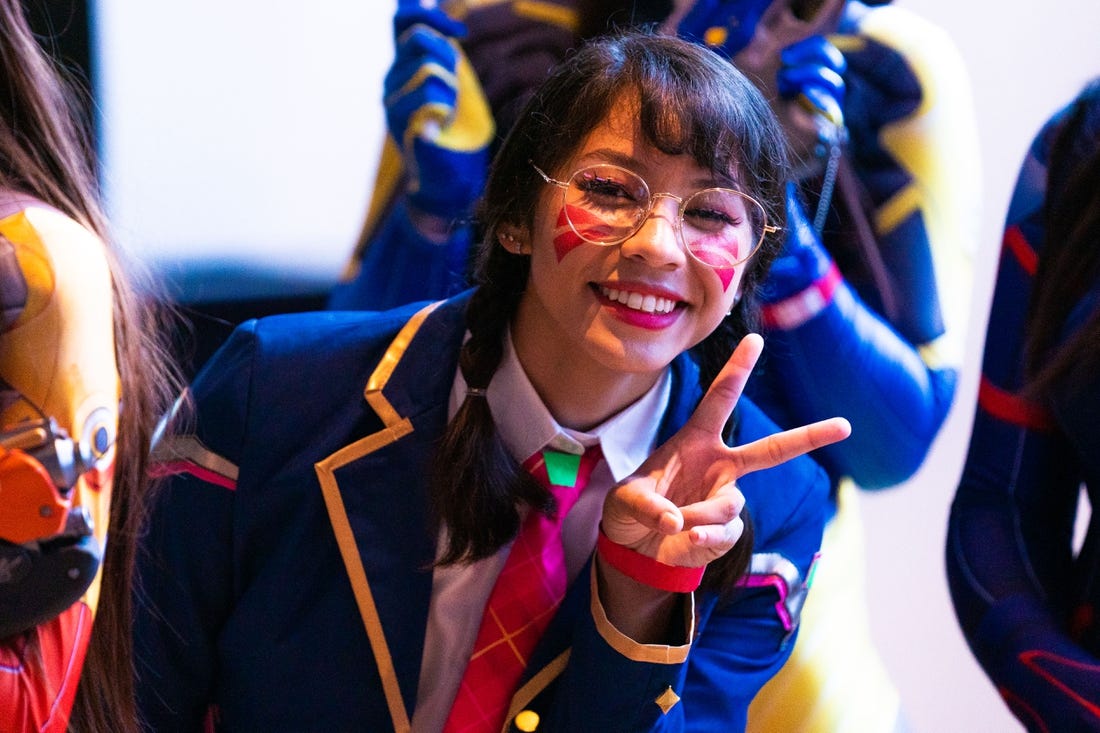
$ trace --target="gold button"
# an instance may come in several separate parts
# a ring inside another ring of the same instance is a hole
[[[525,733],[533,733],[537,730],[539,722],[539,718],[538,714],[531,710],[524,710],[517,714],[514,719],[515,726],[521,731]]]

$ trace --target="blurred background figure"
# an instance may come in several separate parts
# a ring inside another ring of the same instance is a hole
[[[1090,507],[1096,507],[1100,475],[1100,78],[1096,78],[1042,127],[1021,167],[1006,221],[985,347],[981,379],[969,451],[950,515],[946,559],[951,592],[958,618],[971,649],[1013,713],[1031,731],[1100,731],[1097,694],[1100,689],[1100,528],[1078,501],[1084,491]],[[1076,529],[1087,526],[1079,549]]]
[[[799,647],[783,672],[764,689],[750,716],[750,727],[763,731],[798,730],[892,731],[903,725],[898,696],[871,644],[864,599],[862,533],[855,486],[874,490],[903,483],[920,468],[952,404],[964,340],[980,192],[976,129],[965,67],[945,34],[907,11],[852,1],[700,0],[696,3],[594,1],[541,3],[448,4],[429,12],[416,3],[399,3],[395,23],[396,59],[385,80],[387,121],[391,133],[363,238],[329,304],[335,308],[381,308],[412,300],[440,298],[466,286],[470,242],[476,238],[475,207],[486,153],[551,57],[563,55],[578,39],[633,25],[649,25],[696,40],[727,56],[765,91],[799,155],[798,175],[789,183],[786,243],[760,292],[767,352],[748,390],[778,423],[789,426],[839,413],[853,422],[853,438],[815,454],[833,479],[835,509]],[[789,705],[791,694],[815,704]]]
[[[72,712],[73,727],[84,732],[134,730],[129,635],[130,570],[135,524],[144,500],[146,453],[154,424],[173,392],[171,361],[159,339],[165,331],[156,307],[144,299],[111,243],[97,196],[94,159],[77,93],[32,35],[20,0],[0,0],[0,298],[3,306],[0,328],[0,731],[63,731]]]
[[[767,361],[749,391],[781,425],[837,410],[853,422],[853,438],[848,445],[814,454],[833,479],[836,514],[828,526],[815,587],[807,602],[803,637],[786,667],[759,695],[750,712],[750,727],[760,731],[894,731],[908,728],[898,694],[871,642],[863,576],[866,562],[856,487],[881,490],[909,480],[923,463],[952,405],[964,347],[980,191],[976,128],[966,70],[955,48],[939,29],[900,8],[855,2],[701,1],[685,5],[677,29],[727,53],[766,90],[802,162],[790,203],[786,247],[773,265],[763,295]]]

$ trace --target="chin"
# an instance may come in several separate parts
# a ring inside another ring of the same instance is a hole
[[[667,368],[683,349],[677,347],[635,343],[620,341],[612,347],[604,343],[596,347],[594,357],[608,369],[626,374],[656,374]]]

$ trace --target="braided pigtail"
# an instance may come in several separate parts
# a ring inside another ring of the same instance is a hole
[[[751,329],[752,317],[755,310],[743,297],[731,314],[727,316],[714,332],[692,349],[692,356],[699,369],[699,382],[702,389],[706,391],[738,343]],[[754,526],[747,505],[741,512],[744,528],[741,538],[729,552],[708,565],[700,585],[702,589],[718,593],[724,599],[730,599],[738,581],[748,572],[754,547]],[[735,429],[739,412],[735,410],[726,426],[723,436],[728,444]]]
[[[699,370],[699,385],[704,392],[708,389],[745,334],[759,331],[759,309],[756,295],[759,286],[782,246],[781,236],[786,223],[785,211],[781,206],[765,204],[768,220],[778,226],[779,231],[767,234],[760,248],[746,266],[740,284],[742,296],[738,299],[730,313],[713,332],[691,350],[691,355]],[[747,506],[740,514],[745,526],[741,538],[732,550],[709,565],[701,583],[701,588],[719,593],[723,599],[730,599],[738,581],[748,572],[754,547],[754,526]],[[766,165],[757,164],[753,170],[766,172],[757,174],[756,189],[763,192],[762,199],[768,202],[781,202],[786,166],[782,145],[776,141],[772,146],[761,146],[762,150],[773,149],[780,152]],[[725,438],[728,443],[736,427],[738,413],[735,409],[726,428]]]
[[[439,560],[440,565],[477,560],[491,555],[515,536],[519,527],[519,504],[524,502],[536,510],[547,511],[552,507],[551,495],[511,457],[497,429],[484,394],[503,357],[504,336],[511,316],[516,310],[523,289],[514,283],[525,283],[528,258],[509,253],[499,247],[490,247],[486,271],[493,273],[473,295],[467,309],[466,320],[471,335],[460,352],[459,365],[468,387],[466,398],[444,433],[434,461],[432,480],[432,499],[437,518],[448,530],[448,543]]]

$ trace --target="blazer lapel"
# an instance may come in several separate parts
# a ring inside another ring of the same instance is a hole
[[[427,476],[432,449],[446,424],[448,400],[464,330],[462,321],[466,298],[428,306],[417,312],[398,333],[369,378],[362,395],[382,426],[314,464],[325,502],[365,631],[371,646],[395,731],[410,730],[410,712],[415,704],[430,594],[436,539],[429,531]]]

